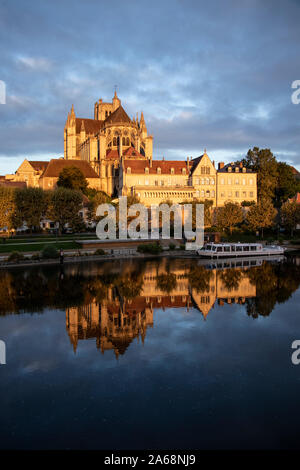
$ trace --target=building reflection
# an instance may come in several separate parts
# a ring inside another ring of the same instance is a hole
[[[130,270],[124,273],[122,278],[118,277],[101,281],[101,277],[94,296],[88,304],[66,309],[66,329],[75,352],[80,340],[94,339],[97,347],[103,353],[108,350],[113,350],[117,357],[125,352],[135,338],[143,343],[148,330],[153,327],[153,317],[155,310],[160,309],[164,310],[180,308],[183,312],[187,312],[192,308],[197,308],[205,320],[217,302],[220,305],[236,303],[245,304],[246,300],[256,297],[256,286],[247,274],[248,268],[213,269],[209,270],[202,266],[191,269],[190,264],[172,263],[172,270],[164,259],[161,263],[147,263],[143,272],[130,277]],[[101,291],[101,298],[96,296]]]

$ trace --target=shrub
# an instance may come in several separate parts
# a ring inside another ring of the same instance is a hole
[[[105,251],[103,249],[99,248],[94,252],[94,255],[105,255]]]
[[[180,244],[180,250],[185,250],[185,245],[184,244]]]
[[[18,262],[24,259],[24,255],[22,253],[15,251],[11,253],[8,258],[8,261]]]
[[[150,243],[148,244],[144,244],[140,245],[137,247],[137,251],[141,253],[153,254],[157,254],[161,253],[162,249],[162,247],[158,244],[154,243]]]
[[[169,250],[173,251],[174,249],[175,251],[176,245],[174,243],[170,243],[169,246]]]
[[[34,253],[31,258],[33,260],[40,260],[40,253],[38,252],[39,253]]]
[[[52,245],[49,245],[45,246],[42,252],[42,257],[46,259],[55,259],[59,257],[59,253],[56,248]]]

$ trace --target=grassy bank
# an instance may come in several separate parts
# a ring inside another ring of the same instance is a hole
[[[45,241],[42,243],[37,242],[33,243],[26,243],[0,244],[0,254],[6,253],[10,253],[14,251],[25,253],[26,252],[35,252],[42,251],[46,246],[50,244],[54,246],[57,250],[62,249],[66,250],[71,249],[80,249],[82,244],[77,243],[73,240],[67,241]]]

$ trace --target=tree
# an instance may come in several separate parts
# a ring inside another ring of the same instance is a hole
[[[212,212],[213,201],[211,200],[206,199],[204,200],[193,200],[192,202],[188,201],[185,201],[181,204],[191,204],[192,206],[192,228],[195,229],[196,227],[196,208],[197,204],[203,204],[204,206],[204,227],[211,227],[212,223],[212,218],[213,210]]]
[[[45,192],[40,188],[34,188],[31,187],[27,188],[16,190],[15,196],[16,206],[16,210],[14,218],[14,223],[16,227],[22,226],[24,221],[32,233],[32,228],[39,228],[41,219],[45,213],[47,208],[47,201],[45,196]]]
[[[88,183],[85,177],[80,169],[75,166],[65,168],[60,172],[59,177],[57,183],[57,187],[64,187],[62,188],[77,190],[86,193],[88,187]]]
[[[13,220],[15,212],[16,205],[15,204],[15,189],[11,188],[4,187],[0,187],[0,228],[2,229],[6,228],[9,235],[14,225]]]
[[[298,224],[300,224],[300,206],[295,201],[291,202],[287,201],[281,206],[280,214],[281,218],[281,222],[284,227],[290,230],[291,234],[291,236],[293,236],[293,232]]]
[[[229,229],[231,235],[235,225],[242,222],[244,217],[243,215],[243,211],[241,207],[238,203],[226,202],[224,206],[217,209],[217,224],[221,229],[225,230]]]
[[[262,238],[264,229],[270,227],[274,225],[277,212],[272,203],[269,199],[260,201],[258,204],[250,207],[249,211],[247,212],[246,221],[248,225],[251,230],[261,230],[261,234]]]
[[[275,157],[272,152],[268,149],[260,149],[257,147],[255,147],[251,150],[250,148],[246,157],[243,161],[244,166],[248,168],[257,173],[257,181],[258,201],[268,199],[272,200],[275,196],[275,190],[277,185],[278,175],[278,165]]]
[[[294,176],[292,169],[292,167],[284,162],[278,162],[277,166],[278,170],[277,185],[275,191],[275,201],[276,207],[279,207],[290,198],[294,196],[300,189],[300,183]]]
[[[81,192],[70,189],[63,188],[59,188],[50,193],[50,197],[48,213],[48,217],[54,222],[59,223],[59,234],[61,234],[64,227],[67,223],[71,228],[78,223],[78,213],[82,205],[83,198]]]
[[[111,199],[106,193],[102,191],[98,191],[90,201],[88,205],[88,220],[91,222],[97,222],[102,217],[97,217],[96,214],[97,209],[99,205],[106,203],[111,203]]]

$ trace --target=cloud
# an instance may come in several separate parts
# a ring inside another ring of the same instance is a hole
[[[76,114],[81,117],[93,117],[93,104],[98,99],[111,100],[114,86],[118,85],[118,93],[130,117],[143,110],[148,130],[154,137],[154,155],[157,159],[163,153],[166,158],[174,156],[199,155],[206,146],[213,159],[227,160],[228,155],[245,155],[248,149],[256,145],[271,148],[275,154],[299,167],[300,131],[300,107],[291,103],[291,83],[300,77],[300,57],[298,53],[300,5],[292,0],[268,2],[230,0],[226,3],[216,0],[210,2],[173,0],[147,2],[134,0],[128,3],[116,0],[106,3],[89,0],[83,4],[78,0],[43,2],[31,0],[30,7],[22,1],[15,0],[0,4],[0,50],[2,59],[0,77],[7,84],[7,105],[0,105],[0,156],[0,173],[13,170],[13,157],[20,155],[63,154],[63,128],[69,108],[74,103]]]

